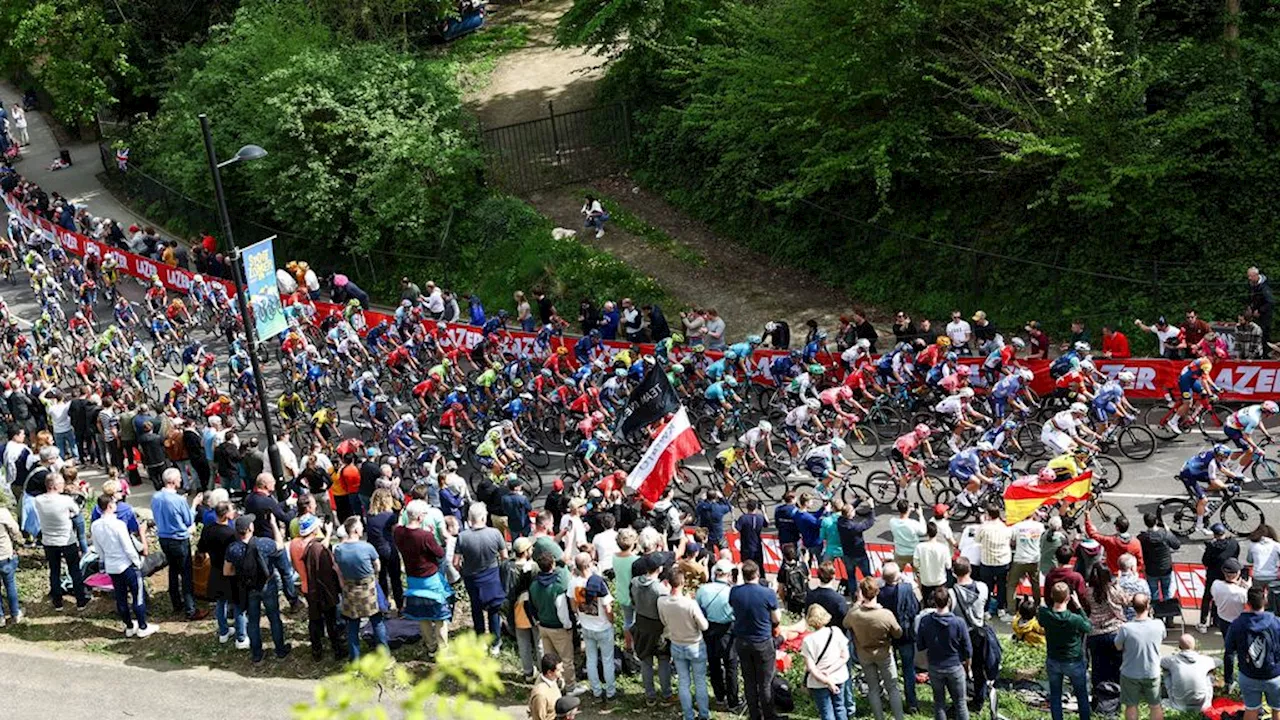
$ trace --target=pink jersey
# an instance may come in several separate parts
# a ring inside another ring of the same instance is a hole
[[[921,442],[914,432],[910,432],[901,436],[895,441],[894,446],[904,457],[909,456],[918,449]]]

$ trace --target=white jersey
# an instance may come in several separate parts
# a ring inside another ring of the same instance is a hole
[[[765,434],[758,426],[747,431],[738,438],[738,444],[740,447],[753,448],[765,439]]]
[[[934,407],[935,411],[942,414],[954,417],[959,415],[962,411],[964,406],[964,400],[958,395],[952,395],[945,398]]]
[[[810,415],[810,411],[807,405],[802,404],[791,410],[787,413],[784,421],[786,425],[797,429],[801,429],[808,423]]]

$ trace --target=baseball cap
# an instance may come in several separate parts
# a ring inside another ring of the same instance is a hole
[[[1238,573],[1241,571],[1242,567],[1238,559],[1234,558],[1229,558],[1222,564],[1222,569],[1224,573]]]
[[[939,518],[945,516],[949,510],[949,506],[943,503],[938,503],[933,506],[933,510],[934,516]]]
[[[516,554],[520,554],[529,550],[533,545],[533,541],[527,537],[518,537],[513,544],[513,548]]]
[[[985,312],[979,309],[972,317],[973,321],[985,320],[987,316]]]
[[[319,518],[312,514],[306,514],[300,518],[298,527],[299,535],[305,537],[313,533],[319,528],[320,524]]]
[[[555,713],[558,718],[563,718],[572,712],[578,709],[580,705],[580,698],[572,696],[566,696],[558,699],[555,704]]]
[[[563,491],[564,487],[563,479],[557,479],[553,481],[553,490],[557,492]]]
[[[1215,535],[1224,535],[1227,533],[1227,529],[1223,523],[1217,522],[1218,523],[1213,523],[1210,527],[1211,532]]]
[[[730,575],[735,566],[730,560],[721,560],[714,565],[712,573],[713,578],[723,575]]]
[[[514,489],[522,487],[522,480],[518,477],[513,477],[508,480],[507,484],[509,488]]]
[[[581,507],[585,506],[588,502],[583,498],[579,497],[575,497],[570,500],[569,507],[572,509]]]
[[[238,534],[242,534],[250,529],[254,524],[256,520],[256,516],[253,514],[245,514],[236,518],[235,523],[235,529]]]

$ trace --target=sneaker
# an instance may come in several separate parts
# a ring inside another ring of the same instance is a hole
[[[9,626],[13,626],[18,624],[22,622],[25,618],[25,614],[20,611],[17,614],[9,618],[8,623]]]
[[[1172,432],[1179,435],[1182,433],[1177,417],[1175,417],[1166,422],[1165,426]]]
[[[148,637],[154,634],[157,630],[157,626],[153,624],[150,624],[143,628],[138,629],[135,636],[140,639]]]
[[[612,703],[614,701],[610,698],[602,698],[600,701],[596,711],[598,715],[610,715],[613,711]]]
[[[235,648],[238,650],[246,650],[251,648],[250,642],[247,638],[243,640],[237,640],[235,643]]]
[[[997,616],[999,621],[1007,623],[1012,622],[1013,617],[1003,610],[1000,610]]]
[[[125,628],[124,633],[125,637],[133,637],[137,634],[138,630],[137,626],[135,624],[131,624],[131,625]]]
[[[192,622],[203,620],[210,616],[210,612],[206,609],[199,609],[186,616],[187,621]]]
[[[235,634],[234,630],[229,630],[224,634],[218,634],[218,640],[220,644],[225,644],[233,638]]]
[[[292,650],[292,646],[286,643],[283,648],[280,648],[275,651],[275,656],[277,660],[283,660],[288,657]]]
[[[1203,623],[1198,623],[1196,627],[1198,632],[1201,634],[1208,634],[1208,626]]]
[[[1201,525],[1198,529],[1201,533],[1207,536],[1213,536],[1212,530]]]
[[[578,697],[589,692],[589,687],[584,684],[575,684],[564,690],[564,696],[574,697]]]
[[[489,652],[490,656],[495,658],[499,657],[501,650],[501,646],[496,644],[489,647]]]
[[[88,608],[91,603],[91,599],[87,599],[82,602],[76,602],[76,611],[79,612],[83,611]]]
[[[599,239],[603,237],[604,233],[603,229],[598,229],[596,235],[595,234],[596,239]]]

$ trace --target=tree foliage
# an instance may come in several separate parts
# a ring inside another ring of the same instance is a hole
[[[974,300],[1060,320],[1088,309],[1116,320],[1194,298],[1232,319],[1242,298],[1223,284],[1239,282],[1248,264],[1280,264],[1280,252],[1268,241],[1278,228],[1269,198],[1280,186],[1277,158],[1280,16],[1274,6],[1246,6],[1238,41],[1226,52],[1221,4],[1132,0],[961,0],[943,4],[908,0],[690,0],[653,6],[625,0],[577,0],[560,27],[561,40],[610,48],[616,56],[607,80],[608,93],[628,98],[635,109],[639,174],[751,245],[811,266],[873,301],[925,303],[927,312]]]

